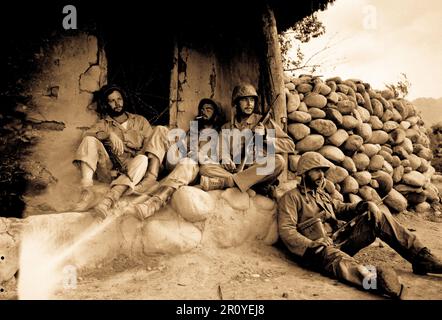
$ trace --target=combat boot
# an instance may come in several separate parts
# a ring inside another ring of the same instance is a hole
[[[109,211],[120,198],[122,194],[126,191],[128,187],[123,185],[115,185],[94,208],[95,213],[102,219],[105,219],[108,215]]]
[[[76,212],[80,212],[84,211],[89,210],[95,199],[95,195],[93,191],[89,188],[85,188],[81,190],[80,197],[79,201],[75,204],[71,210]]]
[[[428,248],[424,247],[425,248],[421,249],[414,259],[412,263],[413,273],[420,275],[424,275],[428,273],[442,274],[442,261],[432,254]]]
[[[385,295],[393,299],[400,299],[404,293],[405,286],[401,284],[397,275],[393,268],[389,267],[382,266],[376,268],[376,274],[377,292],[382,295]]]
[[[151,216],[163,207],[168,201],[171,196],[175,190],[173,187],[165,186],[161,186],[153,193],[149,199],[142,203],[136,204],[129,206],[125,209],[124,214],[130,214],[134,215],[141,220],[146,219]]]

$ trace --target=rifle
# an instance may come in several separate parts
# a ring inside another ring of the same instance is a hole
[[[268,111],[266,113],[264,117],[256,124],[252,127],[252,131],[253,133],[255,129],[260,123],[264,125],[270,120],[271,113],[273,109],[273,106],[280,94],[277,94],[275,98],[271,104]],[[251,139],[245,148],[245,154],[244,159],[243,159],[237,172],[238,173],[243,171],[246,163],[247,163],[248,159],[250,153],[249,150],[253,144],[253,139]]]

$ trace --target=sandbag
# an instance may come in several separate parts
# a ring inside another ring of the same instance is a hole
[[[327,103],[327,98],[320,94],[314,93],[310,93],[305,96],[303,102],[309,107],[313,107],[320,108],[320,109],[325,107]]]
[[[341,113],[337,110],[333,108],[329,108],[329,107],[324,109],[326,113],[326,117],[327,119],[332,121],[337,125],[342,125],[343,119],[343,117]]]
[[[357,153],[352,156],[352,159],[356,167],[359,171],[363,171],[367,169],[370,162],[370,158],[366,155],[362,153]]]
[[[410,164],[410,166],[413,170],[417,170],[421,165],[421,158],[413,154],[410,154],[407,158]]]
[[[368,123],[370,119],[370,114],[368,110],[362,107],[358,106],[357,109],[361,117],[363,122],[366,123]]]
[[[334,92],[331,92],[327,97],[328,101],[334,104],[337,104],[339,101],[339,97],[338,93]]]
[[[391,190],[392,189],[394,184],[393,181],[392,177],[387,173],[383,171],[378,171],[374,173],[372,173],[372,178],[377,181],[379,186],[377,189],[378,194],[382,197],[386,196]]]
[[[336,133],[337,129],[336,125],[331,121],[329,120],[321,119],[318,119],[311,121],[309,125],[311,129],[313,129],[318,133],[326,137],[328,137]]]
[[[345,169],[350,173],[354,173],[358,170],[357,169],[351,157],[345,156],[344,160],[342,161],[341,166]]]
[[[391,121],[386,121],[383,126],[383,130],[388,133],[398,128],[399,126],[397,122]]]
[[[368,143],[379,144],[385,144],[389,139],[389,135],[385,131],[379,130],[374,130],[371,137],[368,141]]]
[[[383,122],[376,116],[371,116],[369,120],[369,124],[372,126],[372,130],[382,130],[383,128]]]
[[[291,93],[287,91],[286,92],[286,99],[287,109],[287,113],[290,113],[295,111],[299,108],[301,101],[299,95],[296,93]]]
[[[288,114],[288,119],[298,123],[307,123],[311,121],[312,119],[311,115],[307,112],[299,111],[299,108],[298,111],[294,111]]]
[[[344,153],[338,148],[334,146],[331,146],[327,145],[318,150],[318,154],[319,153],[322,155],[327,159],[335,163],[340,163],[344,161],[345,157]]]
[[[360,152],[364,153],[365,154],[370,158],[377,154],[381,151],[381,149],[380,145],[374,144],[363,144],[361,148],[360,147]]]
[[[387,197],[383,201],[388,207],[396,212],[401,212],[407,209],[408,205],[408,202],[406,198],[400,193],[396,190],[392,189],[389,193]]]
[[[384,161],[384,158],[380,155],[376,155],[370,158],[370,162],[368,166],[368,170],[371,171],[377,171],[382,169]]]
[[[301,140],[308,136],[310,133],[310,129],[309,127],[305,125],[300,123],[295,123],[297,124],[289,124],[287,128],[288,131],[291,136],[297,141]]]
[[[360,195],[349,193],[351,194],[348,194],[349,203],[354,204],[358,203],[364,200],[359,196]]]
[[[352,194],[357,194],[359,189],[359,186],[356,180],[351,176],[347,176],[341,184],[341,191],[343,194],[354,193]]]
[[[356,106],[352,101],[348,100],[343,100],[345,101],[339,101],[337,104],[337,108],[340,113],[344,115],[348,115],[352,113]]]
[[[363,138],[357,135],[352,135],[345,141],[344,145],[344,149],[351,152],[355,152],[359,150],[361,147],[363,143]]]
[[[368,185],[370,182],[372,178],[372,176],[370,172],[366,171],[359,171],[361,172],[356,172],[352,175],[358,183],[359,187],[360,186]]]
[[[313,86],[307,83],[302,83],[296,86],[296,90],[300,93],[304,93],[303,94],[311,92],[313,88]]]
[[[405,130],[404,130],[400,128],[396,129],[391,132],[390,133],[390,142],[393,146],[398,145],[403,143],[406,137]]]
[[[371,99],[371,102],[373,110],[373,115],[377,116],[379,119],[383,116],[384,110],[384,108],[382,104],[379,100],[375,99]]]
[[[348,138],[349,136],[347,132],[343,129],[338,129],[333,135],[327,138],[327,142],[337,147],[341,146]]]
[[[296,146],[296,150],[301,153],[309,151],[316,151],[320,149],[324,144],[325,141],[323,136],[316,134],[312,134],[297,142]]]
[[[358,192],[359,196],[365,201],[370,201],[375,203],[379,203],[381,202],[381,198],[380,197],[374,188],[371,187],[367,185],[362,187],[358,190]]]
[[[344,115],[342,118],[342,125],[341,123],[342,128],[346,129],[347,130],[352,130],[359,126],[360,125],[360,121],[354,117],[350,115]]]
[[[326,178],[334,183],[340,183],[344,181],[347,176],[349,176],[349,173],[343,168],[339,166],[336,166],[333,168],[328,169],[325,175]]]
[[[424,201],[426,202],[418,203],[420,204],[416,205],[415,210],[417,213],[427,213],[431,210],[431,206],[428,202]]]
[[[372,135],[372,130],[371,126],[367,123],[363,123],[355,129],[355,133],[363,138],[364,141],[368,141],[371,139]]]
[[[312,119],[324,119],[326,116],[326,112],[318,108],[313,108],[315,107],[308,109],[308,113],[311,115]]]
[[[416,171],[412,171],[403,175],[402,180],[402,182],[410,186],[418,187],[422,187],[425,185],[426,181],[427,180],[423,174]]]

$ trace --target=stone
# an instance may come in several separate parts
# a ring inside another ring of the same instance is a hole
[[[238,188],[227,188],[221,195],[221,196],[233,209],[240,210],[245,210],[249,209],[250,205],[250,199],[249,195],[245,192],[241,192]]]
[[[192,224],[177,216],[175,219],[163,219],[161,213],[157,213],[146,221],[142,230],[143,252],[147,255],[156,253],[167,254],[177,254],[187,252],[197,247],[201,241],[202,237],[201,231]]]
[[[206,192],[198,188],[190,186],[183,186],[176,191],[172,196],[170,204],[173,209],[186,220],[190,222],[196,222],[205,220],[209,214],[213,212],[215,205],[213,200],[211,196]]]

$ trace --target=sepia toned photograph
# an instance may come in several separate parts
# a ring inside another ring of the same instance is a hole
[[[270,302],[309,300],[442,300],[442,20],[442,3],[438,0],[324,0],[128,1],[120,2],[58,0],[45,2],[14,1],[4,6],[0,27],[2,42],[0,62],[0,300],[173,300],[178,305],[170,312],[176,316],[269,318]]]

